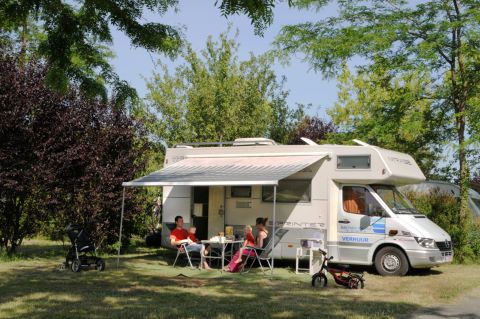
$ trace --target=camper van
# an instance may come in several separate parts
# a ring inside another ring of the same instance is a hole
[[[169,235],[177,215],[183,216],[186,226],[193,224],[197,227],[197,237],[206,239],[216,235],[230,225],[239,235],[245,225],[254,225],[256,217],[269,217],[268,225],[275,234],[275,242],[271,253],[275,259],[294,259],[302,238],[314,238],[333,256],[332,262],[359,265],[374,265],[381,275],[405,275],[410,268],[430,268],[452,261],[453,254],[450,236],[425,216],[418,213],[408,200],[397,190],[397,186],[423,182],[425,177],[411,156],[356,141],[358,145],[319,145],[305,138],[306,145],[279,145],[272,140],[260,138],[247,138],[231,142],[182,144],[167,148],[163,170],[124,184],[124,186],[163,186],[163,245],[169,246]]]
[[[430,180],[419,184],[415,184],[403,186],[399,189],[404,192],[411,191],[426,194],[437,192],[452,196],[456,198],[460,198],[460,186],[448,182],[440,181]],[[469,207],[473,214],[474,219],[480,220],[480,194],[473,189],[469,189],[469,197],[468,201]]]

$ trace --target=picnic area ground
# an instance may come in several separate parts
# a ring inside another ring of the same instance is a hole
[[[232,318],[384,318],[407,317],[426,308],[453,302],[480,285],[480,265],[445,265],[427,272],[416,272],[404,277],[381,277],[369,268],[365,268],[365,290],[350,290],[336,285],[330,276],[328,287],[314,290],[310,285],[310,276],[305,274],[295,275],[292,262],[277,262],[273,277],[264,274],[258,268],[246,275],[221,273],[217,270],[207,271],[193,270],[182,266],[174,269],[171,265],[175,256],[174,252],[164,249],[152,249],[137,245],[121,256],[120,267],[116,267],[116,256],[106,256],[107,268],[103,273],[92,270],[74,273],[69,270],[58,270],[57,265],[63,260],[64,252],[61,243],[34,238],[24,243],[20,250],[21,257],[12,259],[2,256],[0,260],[0,318]]]

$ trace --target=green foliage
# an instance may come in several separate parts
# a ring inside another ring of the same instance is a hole
[[[354,57],[360,57],[366,60],[363,70],[386,70],[399,80],[414,74],[428,80],[431,101],[424,105],[440,112],[442,120],[440,124],[448,123],[455,134],[454,140],[449,134],[442,134],[443,139],[454,143],[458,161],[461,196],[460,227],[466,227],[468,204],[468,184],[470,177],[468,162],[469,155],[478,145],[478,115],[480,111],[479,97],[480,79],[480,25],[480,2],[476,0],[448,0],[444,1],[434,0],[413,3],[402,0],[390,0],[350,1],[338,0],[338,15],[313,22],[285,26],[276,40],[277,51],[284,56],[299,52],[303,53],[306,60],[326,77],[333,77],[340,73],[345,62]],[[321,9],[328,1],[302,0],[298,2],[298,7]],[[409,129],[418,129],[421,135],[423,127],[418,124],[423,122],[415,119]],[[419,116],[417,103],[413,110],[414,118]],[[377,125],[389,124],[382,121]],[[394,118],[399,114],[392,113]],[[388,111],[388,105],[384,108]]]
[[[460,207],[458,199],[442,192],[433,192],[430,194],[424,194],[409,192],[405,194],[410,200],[414,206],[420,213],[424,214],[443,229],[449,233],[454,244],[454,250],[455,260],[459,262],[480,261],[480,225],[472,223],[470,217],[466,227],[462,227],[460,221]],[[473,214],[469,212],[470,216]]]
[[[51,237],[61,238],[67,225],[71,223],[83,224],[95,242],[110,243],[118,239],[118,227],[121,202],[121,182],[133,179],[135,173],[144,169],[143,150],[148,147],[144,127],[129,117],[125,108],[114,107],[114,102],[104,103],[98,100],[86,100],[76,89],[61,97],[45,86],[46,66],[34,60],[24,63],[19,58],[0,52],[0,150],[0,246],[12,255],[25,238],[42,231]],[[140,203],[135,200],[133,190],[126,193],[125,232],[127,237],[131,230],[131,217],[140,210]]]
[[[123,31],[130,39],[133,45],[174,56],[178,50],[181,42],[180,33],[173,27],[158,23],[138,23],[146,9],[161,15],[177,4],[177,0],[146,0],[125,2],[116,0],[106,1],[86,1],[64,2],[7,0],[0,3],[0,31],[11,34],[19,42],[20,50],[24,50],[23,46],[28,42],[33,30],[39,30],[43,36],[35,38],[32,53],[44,58],[49,65],[48,82],[59,91],[66,92],[71,81],[77,84],[86,93],[91,96],[102,96],[105,100],[107,96],[106,83],[113,88],[119,104],[123,103],[126,98],[135,97],[135,91],[117,76],[108,61],[111,56],[110,51],[104,46],[112,43],[111,25]]]
[[[217,42],[209,38],[205,48],[198,55],[188,46],[182,55],[185,62],[176,69],[175,74],[171,75],[164,64],[160,72],[156,72],[147,84],[149,89],[148,100],[149,112],[142,115],[150,125],[151,131],[158,140],[170,145],[184,142],[207,141],[231,141],[240,137],[271,136],[285,142],[294,123],[302,113],[301,109],[290,110],[286,103],[287,92],[282,90],[282,84],[278,82],[271,67],[272,59],[269,55],[256,56],[252,54],[247,61],[239,61],[237,55],[238,45],[224,33]]]
[[[255,32],[258,34],[262,34],[264,28],[272,23],[273,19],[273,10],[276,4],[276,0],[224,0],[220,3],[219,8],[224,16],[227,16],[242,13],[249,17],[251,21],[255,28]],[[216,0],[215,5],[220,1]]]
[[[432,92],[429,74],[415,71],[398,74],[378,67],[368,71],[361,71],[353,75],[345,65],[342,72],[338,79],[338,100],[328,112],[335,124],[340,127],[340,134],[329,135],[331,142],[344,143],[356,138],[374,145],[407,153],[413,156],[424,172],[431,172],[439,156],[441,143],[447,134],[442,112],[432,107]]]
[[[131,1],[115,0],[64,1],[26,0],[2,0],[0,4],[0,43],[11,42],[24,54],[29,53],[45,59],[49,66],[48,83],[64,94],[72,82],[81,88],[83,92],[93,97],[101,96],[106,100],[108,93],[107,85],[111,88],[119,105],[123,104],[127,99],[136,98],[136,91],[132,88],[115,73],[109,61],[111,57],[110,52],[105,46],[110,46],[112,42],[112,28],[116,28],[128,36],[133,46],[175,57],[178,53],[183,41],[181,33],[178,28],[161,23],[143,22],[145,13],[149,11],[162,17],[170,9],[177,10],[178,0],[135,0]],[[276,1],[256,0],[243,1],[231,0],[215,1],[223,15],[245,14],[250,18],[258,33],[271,23],[273,16],[272,10]]]
[[[480,224],[477,220],[477,222],[473,224],[470,231],[469,232],[469,240],[468,238],[469,245],[473,255],[474,260],[478,262],[480,262]]]

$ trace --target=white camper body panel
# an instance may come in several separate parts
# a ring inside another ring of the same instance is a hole
[[[296,248],[300,247],[300,238],[319,238],[322,248],[327,248],[335,261],[356,264],[372,264],[375,253],[382,245],[390,244],[399,247],[406,252],[411,251],[410,266],[429,267],[445,262],[438,249],[424,252],[413,238],[415,233],[404,230],[411,235],[401,238],[387,236],[389,228],[408,229],[402,218],[397,218],[386,205],[382,204],[391,217],[376,222],[383,225],[383,234],[379,235],[377,226],[369,225],[361,230],[361,234],[348,234],[349,228],[339,224],[339,217],[342,213],[342,185],[366,185],[379,184],[395,186],[422,182],[426,178],[410,155],[370,146],[312,145],[263,145],[258,146],[206,147],[180,147],[167,149],[165,160],[165,168],[186,159],[203,158],[242,158],[243,163],[248,156],[278,158],[324,154],[318,161],[306,168],[283,179],[280,183],[289,183],[289,181],[310,181],[309,201],[288,203],[277,200],[276,207],[276,228],[286,230],[273,249],[274,258],[295,259]],[[214,235],[217,230],[223,230],[225,226],[233,226],[237,234],[241,234],[245,225],[254,225],[256,217],[269,217],[268,227],[272,227],[272,202],[264,201],[261,191],[268,187],[252,183],[250,197],[232,197],[232,188],[237,187],[231,184],[210,186],[222,188],[223,203],[217,198],[214,208],[209,200],[208,208],[203,211],[204,217],[208,218],[208,236]],[[173,225],[175,216],[179,215],[183,216],[187,228],[193,221],[193,211],[199,211],[199,204],[194,201],[195,186],[163,186],[163,244],[168,245],[169,230]],[[215,220],[215,228],[211,222]]]

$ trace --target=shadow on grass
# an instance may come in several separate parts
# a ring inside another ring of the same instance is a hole
[[[305,317],[340,318],[383,318],[415,310],[416,306],[411,304],[357,300],[362,291],[353,291],[334,287],[319,291],[311,289],[305,282],[277,280],[269,280],[262,276],[232,276],[216,278],[186,277],[178,276],[174,277],[146,274],[126,268],[122,268],[118,271],[110,271],[102,273],[92,271],[76,274],[69,272],[58,272],[47,269],[13,269],[0,279],[0,317],[26,317],[30,318],[73,317],[98,318],[102,317],[119,318],[143,318],[147,317],[164,318],[243,318],[247,317],[266,318],[270,317],[295,318]]]
[[[10,261],[15,261],[41,258],[45,259],[58,257],[65,256],[68,248],[68,246],[64,246],[60,243],[51,244],[47,245],[41,243],[35,244],[30,243],[27,245],[23,245],[19,247],[16,253],[10,256],[4,254],[1,261],[7,262]]]
[[[176,254],[175,250],[134,247],[128,251],[131,255],[121,255],[120,267],[116,269],[116,256],[106,256],[107,269],[104,273],[93,270],[76,273],[56,270],[56,265],[62,261],[65,253],[61,243],[44,245],[39,241],[22,246],[21,254],[27,258],[23,263],[0,265],[0,318],[12,318],[16,317],[35,318],[67,317],[84,318],[248,318],[392,318],[396,317],[413,318],[410,314],[423,309],[412,301],[392,301],[391,296],[397,293],[405,293],[401,284],[396,287],[386,288],[387,283],[397,283],[386,278],[374,275],[375,280],[367,281],[365,290],[349,290],[337,285],[331,279],[327,288],[313,289],[310,285],[310,275],[294,275],[294,262],[275,260],[276,269],[273,277],[263,275],[258,268],[246,275],[193,270],[186,266],[186,261],[182,260],[177,268],[172,267]],[[349,271],[376,274],[373,267],[349,266]],[[409,276],[437,276],[443,272],[436,270],[412,272]],[[376,291],[379,289],[389,295],[385,298]],[[30,259],[41,258],[31,264]],[[376,293],[377,298],[368,296]],[[402,280],[408,284],[408,277]]]
[[[220,275],[219,271],[205,272],[183,268],[174,268],[170,266],[175,256],[175,251],[159,250],[158,254],[126,256],[122,256],[119,270],[115,268],[116,257],[107,258],[107,272],[85,271],[78,273],[54,270],[54,261],[46,261],[46,267],[31,266],[26,262],[20,267],[10,267],[0,273],[0,318],[26,317],[31,318],[71,317],[80,318],[230,318],[376,318],[388,318],[404,313],[409,313],[417,309],[416,305],[402,302],[362,301],[362,294],[367,294],[368,290],[349,290],[333,285],[318,291],[310,287],[309,276],[295,276],[291,272],[283,270],[272,278],[255,273],[245,275],[231,274]]]

